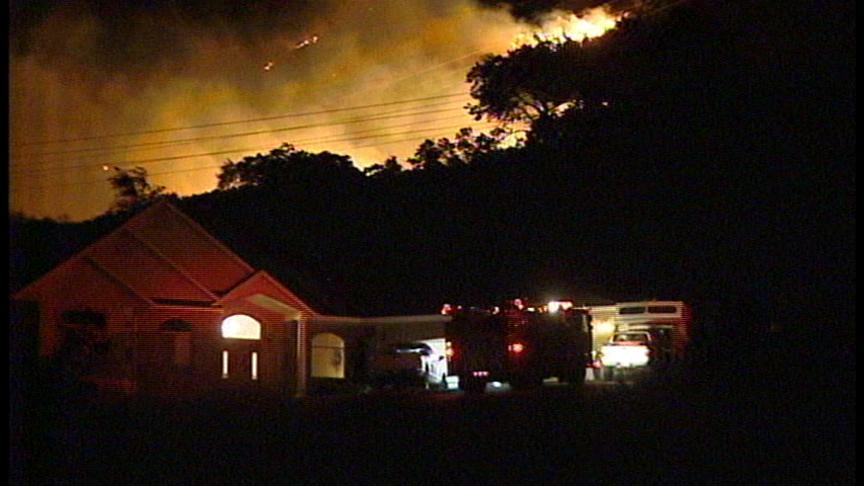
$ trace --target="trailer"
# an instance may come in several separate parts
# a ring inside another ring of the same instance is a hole
[[[587,308],[593,318],[594,326],[594,356],[597,368],[602,366],[604,379],[610,379],[616,369],[647,367],[658,370],[683,357],[689,340],[692,317],[690,307],[682,301],[639,301],[635,302],[623,302],[612,305]],[[641,336],[647,336],[644,343],[636,343],[629,339],[623,339],[622,336]],[[645,363],[630,358],[643,354],[647,357]],[[618,359],[617,355],[628,356],[628,359]],[[642,347],[649,352],[643,352]]]

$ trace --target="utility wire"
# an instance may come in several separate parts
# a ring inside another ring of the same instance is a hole
[[[343,135],[334,135],[296,140],[288,142],[292,145],[330,143],[356,140],[361,139],[390,136],[393,133],[375,133],[382,131],[415,126],[448,120],[464,118],[464,115],[460,115],[434,118],[415,123],[405,123],[357,131],[347,138]],[[57,167],[49,167],[27,168],[23,170],[19,167],[17,172],[10,170],[10,175],[35,175],[60,171],[87,168],[98,168],[107,163],[104,157],[97,161],[90,160],[86,163],[77,165],[65,165]],[[422,127],[408,132],[397,132],[397,134],[414,133],[421,132],[435,128]],[[115,165],[126,162],[110,163],[110,165]],[[155,159],[142,159],[148,162]]]
[[[141,159],[122,161],[106,164],[113,166],[138,166],[147,165],[160,162],[187,159],[246,152],[259,152],[262,150],[268,150],[258,147],[246,147],[202,153],[146,159]],[[461,128],[465,125],[453,125],[445,127],[434,127],[409,130],[387,134],[379,134],[330,140],[325,143],[338,143],[351,142],[376,138],[436,131],[451,130]],[[58,175],[56,171],[51,171],[44,175],[31,173],[21,175],[39,176],[42,177],[53,175]],[[103,164],[89,164],[81,166],[67,168],[97,168]],[[484,128],[492,127],[496,125],[486,122]]]
[[[119,137],[194,129],[273,120],[280,119],[333,113],[388,106],[455,97],[460,96],[465,96],[465,92],[448,94],[371,104],[307,112],[292,113],[251,119],[228,121],[176,127],[116,133],[74,138],[33,141],[12,145],[16,147],[57,143],[63,143]]]
[[[153,177],[181,173],[201,171],[211,169],[219,169],[223,167],[225,163],[217,165],[212,165],[183,169],[179,169],[149,173],[147,174],[148,178]],[[352,149],[358,149],[369,148],[416,140],[416,137],[408,137],[400,139],[382,142],[371,143],[352,147]],[[106,182],[107,178],[102,179],[91,179],[58,184],[53,182],[50,187],[67,187]],[[43,182],[37,180],[35,184],[10,186],[11,190],[24,189],[44,188],[48,187],[38,182]],[[446,136],[450,133],[442,131],[435,134],[431,134],[426,138],[438,138]],[[246,152],[255,149],[247,149]],[[490,127],[495,125],[490,124]]]
[[[77,156],[73,159],[65,158],[61,160],[45,161],[38,168],[20,167],[12,167],[10,173],[23,172],[39,172],[86,167],[86,165],[67,165],[62,162],[101,163],[107,158],[115,158],[99,153],[92,153]],[[373,128],[351,131],[351,135],[356,135],[379,132],[385,130],[417,126],[439,121],[465,118],[466,114],[462,113],[457,115],[425,119],[421,121],[377,126]],[[183,142],[174,144],[162,146],[132,147],[121,151],[124,153],[153,150],[164,150],[168,148],[177,148],[183,145],[190,145],[194,142]],[[345,135],[326,135],[322,137],[303,138],[289,141],[292,144],[326,142],[335,137],[340,138]],[[108,154],[121,152],[114,149],[100,150]]]
[[[316,123],[248,132],[241,132],[195,137],[119,145],[113,145],[43,152],[35,152],[31,154],[20,154],[34,156],[61,155],[77,153],[115,151],[121,149],[127,149],[143,147],[158,147],[170,145],[183,144],[199,141],[250,136],[280,131],[289,131],[347,124],[361,123],[365,121],[374,121],[416,115],[421,115],[441,112],[441,110],[430,110],[408,111],[402,109],[388,112],[379,113],[369,117],[358,117],[344,120]],[[454,103],[451,101],[433,104],[426,107],[443,106]],[[463,106],[453,106],[446,111],[460,109]]]
[[[157,133],[214,127],[279,119],[340,112],[410,103],[458,96],[462,96],[466,93],[449,94],[381,103],[307,112],[292,113],[251,119],[227,121],[185,126],[117,133],[73,138],[31,141],[12,145],[17,147],[63,143]],[[471,52],[390,82],[389,84],[395,84],[422,74],[439,69],[454,62],[465,59],[485,51],[485,47]],[[666,4],[661,7],[643,12],[643,16],[652,15],[691,0],[677,0]],[[619,3],[620,0],[612,0],[606,4]]]

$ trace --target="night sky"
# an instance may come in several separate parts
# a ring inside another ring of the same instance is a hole
[[[20,1],[11,3],[10,88],[10,165],[11,209],[31,215],[82,220],[102,214],[114,198],[101,166],[145,167],[151,175],[151,181],[183,196],[215,190],[217,169],[224,161],[271,150],[286,141],[308,151],[326,150],[349,155],[360,168],[396,155],[403,163],[424,139],[451,136],[463,125],[486,130],[491,125],[473,120],[463,107],[470,101],[465,72],[485,54],[505,52],[515,39],[565,11],[532,12],[516,1],[511,9],[472,0],[395,0],[243,2],[225,0],[198,5],[179,2],[85,2]],[[541,2],[543,7],[564,7],[577,12],[598,2]],[[309,116],[274,117],[325,111]]]

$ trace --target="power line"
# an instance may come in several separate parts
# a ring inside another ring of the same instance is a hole
[[[433,66],[388,82],[388,85],[392,85],[400,83],[417,76],[431,72],[453,63],[459,61],[475,56],[488,51],[485,49],[479,49],[458,57],[440,63]],[[473,66],[474,61],[472,61]]]
[[[66,159],[51,161],[45,161],[37,168],[13,167],[10,173],[21,172],[38,172],[76,168],[87,167],[86,163],[101,164],[110,156],[94,153],[81,156],[73,160]],[[384,130],[418,126],[439,121],[456,119],[465,117],[465,113],[457,115],[425,119],[421,121],[379,126],[368,129],[351,131],[355,135],[378,132]],[[191,144],[194,142],[184,142],[163,146],[135,147],[123,150],[124,153],[151,150],[162,150]],[[325,135],[327,136],[301,139],[289,141],[293,144],[326,142],[335,137],[340,138],[344,135]],[[65,162],[82,162],[86,165],[71,165],[61,164]],[[102,151],[110,154],[119,150],[107,149]]]
[[[454,93],[449,94],[364,105],[357,105],[349,107],[307,112],[294,113],[249,119],[210,123],[194,125],[108,134],[84,137],[35,141],[14,144],[13,147],[17,147],[58,143],[63,143],[148,134],[195,129],[274,120],[285,118],[317,115],[379,107],[460,96],[467,93]],[[455,62],[460,61],[487,51],[487,48],[482,48],[440,63],[433,66],[388,82],[387,85],[397,84],[414,77],[439,69]],[[492,43],[487,46],[492,47]]]
[[[162,148],[166,146],[186,144],[197,141],[242,137],[266,134],[271,132],[315,128],[345,123],[355,123],[392,118],[387,116],[377,116],[372,118],[361,118],[323,124],[313,124],[290,127],[283,127],[269,130],[197,137],[190,138],[101,147],[95,147],[49,152],[40,152],[33,155],[56,155],[89,152],[109,152],[116,149],[137,149]],[[72,139],[64,139],[24,143],[17,146],[88,140],[129,135],[166,132],[170,131],[212,127],[277,119],[296,116],[303,116],[329,113],[416,102],[425,100],[449,98],[464,95],[457,93],[446,95],[441,95],[382,103],[356,106],[312,112],[288,114],[254,119],[220,122],[182,127],[169,128],[130,132]],[[487,50],[479,49],[392,81],[388,84],[398,83],[410,78],[436,70],[453,63],[469,58]],[[676,0],[648,13],[655,13],[682,3],[689,0]],[[399,113],[401,117],[413,114],[397,111],[384,114]],[[86,166],[69,166],[64,168],[81,168]],[[437,113],[445,110],[424,112],[427,113]]]
[[[217,122],[195,125],[117,133],[74,138],[47,140],[25,142],[12,145],[16,147],[57,143],[63,143],[138,135],[176,131],[229,125],[273,120],[277,119],[298,117],[333,113],[388,106],[455,97],[460,96],[465,96],[466,92],[417,98],[388,102],[355,106],[308,112],[291,113],[251,119]]]
[[[119,137],[195,129],[272,120],[286,118],[341,112],[362,109],[395,105],[451,97],[460,96],[465,93],[456,93],[447,95],[441,95],[381,103],[307,112],[293,113],[250,119],[208,123],[204,124],[127,132],[73,138],[33,141],[14,144],[13,147],[17,147],[58,143],[63,143]],[[439,69],[449,64],[478,54],[488,50],[484,47],[455,58],[440,63],[433,66],[389,82],[388,85],[395,84],[419,75]],[[691,0],[676,0],[654,9],[643,12],[643,16],[657,13]],[[607,5],[619,3],[622,0],[611,0]],[[492,43],[487,45],[492,48]]]
[[[146,159],[141,159],[122,161],[110,163],[110,165],[119,166],[132,166],[147,165],[160,162],[187,159],[246,152],[253,152],[262,150],[266,150],[259,147],[245,147],[225,150],[202,153]],[[339,143],[376,138],[419,133],[430,131],[451,130],[461,128],[465,125],[460,124],[443,127],[435,127],[423,128],[387,134],[379,134],[330,140],[315,143]],[[102,164],[86,164],[88,165],[66,167],[63,169],[86,168],[94,168],[101,167]],[[35,173],[35,170],[30,172],[18,174],[24,176],[38,176],[42,173]],[[57,174],[57,170],[49,170],[46,174],[41,176]],[[495,124],[486,122],[480,124],[491,126],[495,126]]]
[[[375,121],[392,117],[378,118],[387,115],[397,115],[391,118],[399,118],[403,116],[418,115],[430,113],[426,111],[413,111],[397,110],[377,114],[375,118],[358,118],[315,124],[277,128],[253,132],[234,132],[223,134],[182,139],[176,139],[120,145],[114,145],[45,152],[36,152],[29,154],[15,154],[19,156],[25,155],[30,156],[50,156],[59,155],[113,152],[123,152],[158,149],[174,146],[187,145],[197,141],[258,135],[277,130],[298,130],[331,126],[337,126],[342,124],[357,123],[364,121]],[[449,103],[437,103],[429,106],[443,106]],[[462,106],[453,106],[450,110],[460,109]],[[28,162],[33,159],[28,158]]]
[[[178,173],[192,172],[213,169],[220,169],[224,164],[212,165],[183,169],[178,169],[158,172],[148,173],[147,177],[153,177],[173,174]],[[356,146],[352,147],[352,150],[375,147],[416,140],[416,137],[407,137],[405,138],[383,142],[379,142]],[[53,183],[50,187],[67,187],[104,182],[108,179],[104,179],[92,179],[59,184]],[[37,183],[32,185],[20,185],[10,186],[11,190],[24,189],[43,188],[47,186],[38,183],[41,181],[36,181]],[[427,136],[427,138],[439,138],[451,133],[442,131]],[[488,128],[494,126],[494,124],[488,123]],[[249,151],[254,149],[239,150],[242,151]]]
[[[431,110],[409,111],[402,109],[375,114],[371,117],[359,117],[343,120],[276,128],[249,132],[241,132],[177,139],[136,143],[132,144],[91,147],[45,152],[35,152],[31,154],[20,154],[24,155],[42,156],[51,155],[60,155],[91,152],[106,152],[117,151],[121,149],[132,149],[142,147],[158,147],[183,144],[199,141],[242,137],[265,134],[280,131],[289,131],[338,125],[360,123],[366,121],[374,121],[416,115],[442,112]],[[433,103],[426,107],[443,106],[454,103],[452,101]],[[463,108],[459,106],[450,108],[446,111]]]
[[[495,47],[497,47],[497,43],[486,43],[484,47],[451,59],[439,63],[429,68],[421,68],[421,70],[408,74],[396,79],[387,81],[383,86],[389,87],[407,80],[442,68],[448,65],[477,55],[483,52],[488,52]],[[330,83],[330,87],[336,87],[343,88],[348,86],[352,83],[347,81],[335,84]],[[361,94],[369,92],[372,88],[367,87],[359,92]],[[377,86],[373,89],[380,90],[382,86]]]
[[[451,116],[434,118],[415,123],[406,123],[358,131],[347,138],[339,135],[303,139],[289,142],[293,145],[306,144],[333,143],[360,139],[389,136],[394,134],[386,133],[377,134],[374,133],[384,130],[389,130],[426,124],[434,122],[463,118],[463,115]],[[98,161],[89,161],[88,163],[76,165],[66,165],[55,167],[23,168],[17,168],[19,172],[9,171],[13,175],[35,175],[60,171],[76,169],[100,167],[107,162],[103,158]],[[408,132],[399,132],[398,134],[422,132],[433,128],[424,127],[415,129]],[[156,159],[142,159],[149,164],[151,160],[156,161],[162,160],[158,158]],[[111,165],[125,164],[128,162],[118,162]],[[376,134],[359,137],[360,134],[370,134]],[[128,161],[129,165],[137,161]]]

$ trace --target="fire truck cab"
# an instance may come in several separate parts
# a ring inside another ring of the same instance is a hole
[[[468,308],[445,306],[441,313],[452,315],[452,319],[445,328],[449,374],[459,376],[459,388],[471,392],[482,391],[488,381],[508,382],[514,389],[541,386],[545,378],[555,377],[564,382],[580,385],[586,380],[586,368],[592,365],[591,317],[587,310],[574,308],[570,301],[555,301],[540,305],[529,305],[519,298],[492,309]]]

